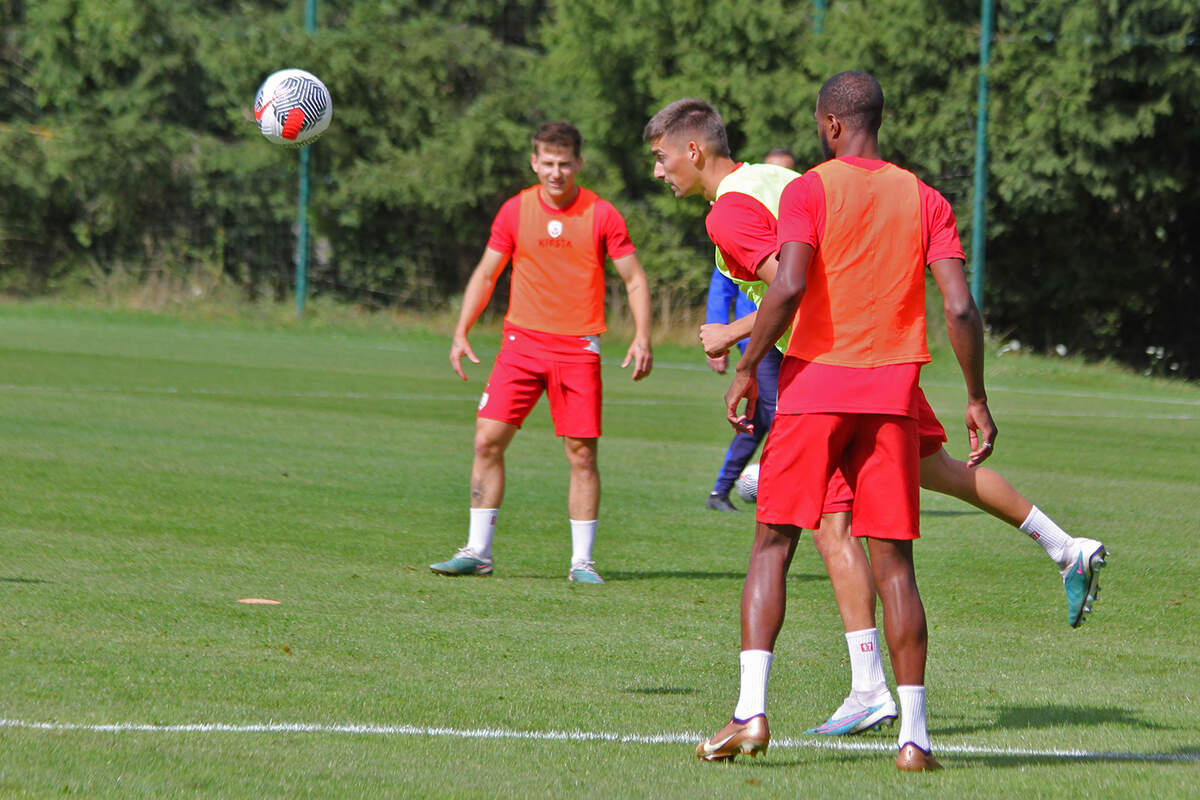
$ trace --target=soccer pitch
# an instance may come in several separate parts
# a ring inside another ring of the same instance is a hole
[[[1102,539],[1112,552],[1095,611],[1081,629],[1069,629],[1058,572],[1026,536],[950,498],[924,493],[917,570],[930,622],[929,723],[940,774],[897,774],[894,730],[833,741],[801,734],[835,708],[850,685],[845,645],[828,580],[806,536],[789,577],[789,615],[777,647],[767,707],[774,739],[765,757],[723,765],[697,763],[693,745],[727,720],[737,696],[738,600],[752,533],[752,514],[718,515],[702,507],[729,437],[720,402],[729,378],[708,372],[698,349],[658,348],[653,375],[636,385],[617,367],[626,342],[605,341],[605,435],[600,446],[603,495],[596,559],[607,586],[570,585],[565,459],[543,400],[508,452],[508,490],[495,541],[496,574],[487,579],[450,579],[427,570],[464,542],[474,411],[499,336],[483,329],[471,337],[483,363],[464,384],[448,369],[448,340],[431,334],[310,324],[297,328],[2,304],[0,339],[0,796],[600,797],[963,796],[1194,796],[1200,772],[1200,552],[1200,389],[1064,362],[1007,356],[989,361],[989,397],[1001,432],[991,465],[1071,532]],[[951,355],[943,350],[922,381],[959,457],[966,453],[961,384]],[[279,605],[242,605],[243,598],[270,598]]]

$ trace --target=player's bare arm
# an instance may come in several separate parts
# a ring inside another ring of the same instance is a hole
[[[751,434],[752,428],[747,419],[753,415],[753,402],[757,393],[754,375],[761,360],[789,327],[806,289],[806,275],[815,249],[811,245],[795,242],[786,242],[780,251],[777,270],[758,310],[747,348],[737,365],[733,382],[725,397],[727,418],[736,430]],[[740,415],[737,408],[743,396],[749,399],[745,413]]]
[[[975,466],[991,455],[998,431],[988,407],[983,371],[984,359],[983,329],[981,316],[970,293],[962,259],[941,259],[930,264],[929,268],[942,294],[944,310],[949,338],[965,380],[968,393],[965,421],[968,431],[971,450],[967,462],[969,466]]]
[[[628,299],[635,326],[634,338],[621,365],[623,369],[633,363],[632,380],[638,381],[650,374],[653,362],[650,333],[651,323],[651,302],[648,280],[636,254],[630,254],[613,260],[614,266],[625,284]]]
[[[714,358],[706,355],[706,362],[713,371],[724,375],[728,368],[729,359],[727,354]]]
[[[701,326],[699,337],[708,358],[715,358],[727,353],[733,345],[750,335],[758,312],[754,312],[728,324],[716,323],[707,323]],[[779,263],[777,255],[773,254],[763,260],[756,270],[755,275],[769,286],[773,281],[777,273]]]
[[[479,364],[480,360],[474,353],[469,343],[468,332],[488,304],[498,279],[508,261],[509,255],[486,247],[484,253],[472,274],[465,290],[459,319],[453,335],[449,358],[453,370],[463,381],[468,379],[462,367],[461,360],[465,355],[472,363]]]
[[[730,323],[706,323],[700,326],[699,339],[708,359],[723,357],[727,357],[728,351],[739,341],[750,335],[757,312],[753,312]]]

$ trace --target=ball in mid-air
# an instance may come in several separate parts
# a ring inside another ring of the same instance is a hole
[[[312,143],[328,128],[332,117],[332,101],[329,91],[322,81],[309,72],[298,69],[285,69],[269,75],[259,87],[255,100],[254,115],[262,134],[274,143],[290,147],[298,147]]]
[[[735,490],[740,498],[747,502],[756,502],[758,486],[759,472],[759,463],[752,463],[746,467],[735,481]]]

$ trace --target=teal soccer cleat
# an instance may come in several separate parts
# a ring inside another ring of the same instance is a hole
[[[483,557],[466,547],[459,549],[455,556],[446,561],[431,564],[430,569],[435,573],[450,576],[461,576],[468,575],[484,576],[492,574],[493,564],[492,559]]]
[[[1108,552],[1102,543],[1088,539],[1076,539],[1069,545],[1071,557],[1067,566],[1061,570],[1068,604],[1068,622],[1071,627],[1077,627],[1085,621],[1085,614],[1090,613],[1099,590],[1099,569],[1105,566]]]
[[[601,584],[606,583],[598,573],[595,568],[594,562],[589,560],[581,560],[572,563],[568,576],[569,581],[586,584]]]
[[[884,725],[890,726],[898,716],[895,702],[889,694],[879,702],[868,705],[863,705],[849,698],[836,710],[832,716],[819,726],[805,731],[805,734],[836,736],[859,734]]]

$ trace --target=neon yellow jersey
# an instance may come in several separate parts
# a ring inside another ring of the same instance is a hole
[[[744,164],[727,175],[718,185],[714,200],[718,200],[722,195],[733,192],[748,195],[762,204],[777,222],[781,195],[785,187],[799,176],[797,172],[780,166],[768,164]],[[715,262],[721,273],[735,283],[756,306],[760,306],[768,287],[764,281],[747,281],[734,277],[729,271],[720,248],[715,248]],[[785,351],[791,332],[790,326],[776,346],[780,351]]]

